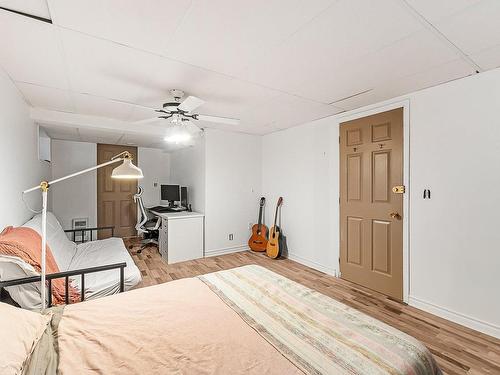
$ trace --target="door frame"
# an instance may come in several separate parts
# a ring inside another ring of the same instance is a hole
[[[340,136],[340,124],[344,122],[353,120],[365,117],[398,108],[403,108],[403,183],[406,189],[405,194],[403,194],[403,285],[403,302],[408,303],[410,291],[410,202],[410,190],[411,192],[410,178],[410,99],[405,99],[392,102],[387,102],[384,104],[377,104],[365,107],[361,109],[351,111],[345,114],[340,114],[336,116],[338,121],[339,138]],[[338,233],[339,233],[338,240],[339,257],[337,265],[340,274],[340,222],[340,203],[338,207],[339,222]],[[339,164],[338,177],[338,187],[340,195],[340,170],[341,166]],[[340,153],[340,147],[338,151]]]

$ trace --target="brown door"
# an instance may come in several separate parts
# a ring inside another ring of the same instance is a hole
[[[133,200],[133,194],[135,194],[137,187],[137,180],[119,180],[111,178],[111,172],[120,162],[101,168],[97,172],[97,218],[99,227],[106,226],[115,226],[114,235],[122,238],[136,235],[135,224],[136,226],[137,212],[136,205]],[[124,151],[129,151],[133,156],[134,164],[137,165],[137,147],[124,146],[101,144],[97,144],[97,160],[98,164],[108,161],[114,156]],[[97,235],[100,239],[109,237],[109,231],[102,231]]]
[[[399,300],[403,299],[403,264],[402,260],[403,234],[403,194],[393,192],[393,187],[403,185],[403,108],[393,110],[340,124],[340,265],[341,277]]]

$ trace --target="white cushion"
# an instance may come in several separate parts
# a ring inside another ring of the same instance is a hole
[[[39,274],[32,266],[18,257],[4,255],[0,255],[0,280],[8,280],[34,276],[38,276]],[[31,283],[17,286],[5,287],[6,290],[14,301],[22,307],[26,309],[33,310],[41,309],[41,296],[39,287],[39,283]]]
[[[16,374],[22,374],[23,368],[50,321],[52,315],[45,315],[20,309],[4,303],[0,303],[0,354],[0,373],[5,375]]]
[[[76,253],[76,249],[77,247],[75,243],[69,240],[63,229],[55,216],[51,212],[47,212],[47,243],[51,250],[55,260],[61,272],[62,271],[67,271],[72,260]],[[27,227],[37,231],[41,236],[41,214],[38,214],[22,226]]]
[[[140,272],[129,253],[124,245],[123,240],[119,238],[107,238],[109,239],[88,242],[77,245],[77,252],[70,265],[70,269],[75,269],[92,267],[112,264],[126,262],[127,265],[124,270],[124,286],[126,291],[140,282],[142,278]],[[107,271],[92,273],[85,276],[85,298],[90,299],[115,294],[119,292],[119,268]],[[74,284],[79,290],[81,278],[79,276],[74,278]]]

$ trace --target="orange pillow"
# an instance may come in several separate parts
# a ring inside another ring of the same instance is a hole
[[[0,254],[18,257],[35,268],[39,272],[41,272],[41,237],[34,229],[23,227],[7,227],[0,234]],[[52,296],[54,304],[63,304],[65,301],[65,281],[63,278],[52,280]],[[46,247],[46,270],[47,274],[60,272],[60,271],[48,244]],[[78,290],[70,285],[69,288],[69,302],[76,302],[80,299]]]

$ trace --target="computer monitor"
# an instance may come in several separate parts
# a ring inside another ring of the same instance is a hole
[[[161,201],[168,201],[169,204],[172,205],[177,201],[180,201],[180,186],[178,185],[161,185],[161,198],[160,196]]]
[[[187,187],[183,186],[181,186],[181,193],[180,197],[181,205],[182,206],[186,208],[188,207],[188,196]]]

